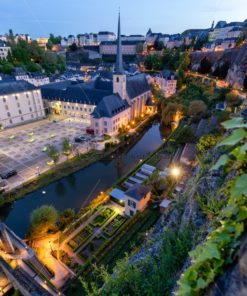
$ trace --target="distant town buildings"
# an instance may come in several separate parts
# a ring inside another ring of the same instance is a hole
[[[41,88],[42,96],[46,103],[55,114],[62,114],[66,116],[79,118],[90,126],[96,135],[100,136],[105,134],[114,135],[118,134],[120,128],[125,128],[135,119],[145,114],[147,109],[151,110],[149,104],[151,95],[151,91],[145,74],[140,74],[132,76],[126,76],[123,66],[123,58],[124,48],[121,41],[120,22],[120,17],[117,42],[114,42],[116,48],[117,60],[115,72],[111,76],[107,77],[99,75],[93,80],[86,83],[82,83],[67,81],[46,85]]]
[[[2,60],[7,58],[8,55],[11,51],[11,47],[7,45],[8,44],[4,41],[0,40],[0,61],[2,58]]]
[[[106,31],[102,31],[98,33],[98,44],[100,44],[102,42],[114,41],[116,40],[116,36],[115,33]]]
[[[49,38],[44,37],[40,37],[36,39],[37,42],[39,46],[45,50],[46,50],[47,46],[47,45]]]
[[[44,74],[38,72],[36,73],[28,73],[25,71],[20,67],[16,67],[13,72],[13,75],[14,77],[17,81],[22,80],[26,81],[31,84],[37,87],[40,86],[51,83],[49,77],[44,75]]]

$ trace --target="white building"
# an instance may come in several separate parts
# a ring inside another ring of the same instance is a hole
[[[112,32],[104,31],[102,31],[98,33],[98,43],[110,41],[115,41],[116,39],[116,35]]]
[[[9,52],[10,53],[11,51],[11,47],[7,45],[7,43],[3,41],[0,40],[0,59],[2,59],[2,60],[7,58]]]
[[[18,42],[19,40],[23,40],[29,43],[31,43],[32,40],[29,34],[16,34],[14,40],[15,38],[15,42]]]
[[[91,33],[89,34],[85,33],[87,34],[79,34],[78,37],[78,44],[79,46],[94,45],[98,45],[98,35],[96,34]]]
[[[45,112],[40,90],[25,81],[0,81],[0,127],[9,127],[28,122],[40,119],[45,116]]]
[[[117,42],[115,41],[106,41],[100,43],[100,54],[103,55],[116,55],[117,53]],[[122,44],[122,54],[125,55],[136,55],[137,53],[137,44],[140,42],[134,41],[123,41]]]
[[[123,35],[121,36],[122,42],[125,41],[129,41],[140,42],[144,43],[145,41],[145,36],[141,35],[131,35],[127,36]]]
[[[138,184],[136,184],[125,192],[125,196],[124,200],[125,206],[125,214],[128,216],[133,216],[138,212],[143,212],[147,206],[151,198],[151,191],[148,187]]]
[[[168,70],[165,70],[158,75],[154,77],[153,82],[157,84],[165,97],[170,97],[170,96],[175,94],[176,93],[177,85],[177,79],[174,73]]]
[[[246,27],[247,25],[247,20],[243,21],[245,22],[234,22],[228,23],[224,21],[222,21],[218,22],[216,26],[209,34],[209,41],[214,41],[218,39],[234,38],[238,38],[241,34],[243,27]]]
[[[22,80],[26,81],[31,84],[37,87],[40,86],[51,83],[49,77],[44,75],[40,73],[29,73],[29,74],[19,67],[15,67],[13,75],[17,81]]]

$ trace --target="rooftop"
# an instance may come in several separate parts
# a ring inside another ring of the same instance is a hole
[[[29,83],[25,81],[21,80],[17,81],[13,80],[7,80],[9,81],[2,80],[4,81],[0,81],[0,95],[5,95],[29,91],[36,89],[36,87]]]
[[[139,184],[137,184],[135,185],[126,191],[126,195],[136,200],[137,201],[139,201],[143,199],[151,190],[147,187],[146,186]]]

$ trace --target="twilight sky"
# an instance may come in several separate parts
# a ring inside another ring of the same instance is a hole
[[[247,18],[247,0],[0,0],[0,34],[7,33],[9,28],[13,29],[14,33],[29,33],[32,37],[47,36],[51,33],[62,35],[75,34],[88,32],[97,32],[101,30],[107,30],[116,32],[117,26],[117,17],[118,7],[121,6],[122,24],[122,34],[145,34],[150,26],[154,32],[171,33],[180,33],[189,28],[205,28],[210,27],[213,20],[242,21]]]

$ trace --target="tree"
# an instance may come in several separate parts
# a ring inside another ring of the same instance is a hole
[[[56,229],[55,224],[57,220],[58,216],[56,209],[52,206],[46,205],[44,205],[36,209],[31,213],[30,222],[30,233],[32,237],[43,234],[48,233],[48,231]]]
[[[185,77],[185,73],[182,66],[180,67],[179,68],[177,72],[177,86],[179,90],[183,85],[185,81],[186,75]]]
[[[145,60],[144,64],[146,69],[148,70],[152,70],[153,66],[153,60],[151,55],[148,55]]]
[[[171,126],[172,122],[175,120],[177,113],[182,111],[182,109],[180,105],[176,103],[171,103],[170,101],[167,105],[163,106],[162,107],[162,122],[164,125],[165,126]]]
[[[63,142],[62,143],[62,148],[64,153],[67,157],[71,154],[72,150],[72,145],[69,140],[68,138],[64,138]]]
[[[239,106],[241,102],[239,98],[238,93],[237,93],[233,91],[232,91],[226,95],[226,99],[227,105],[234,108]]]
[[[156,71],[162,70],[162,66],[160,57],[156,54],[155,54],[152,56],[153,70],[157,70]]]
[[[73,44],[69,46],[69,50],[73,52],[77,51],[78,47],[77,47],[76,43],[73,43]]]
[[[188,112],[189,116],[191,116],[193,121],[198,121],[202,118],[206,116],[208,112],[206,104],[203,101],[199,100],[195,100],[190,103]]]
[[[200,153],[205,153],[210,149],[216,145],[218,140],[216,136],[212,135],[205,135],[201,137],[197,145],[197,148]]]
[[[50,145],[47,148],[47,154],[56,165],[59,159],[59,152],[54,146]]]
[[[188,50],[186,51],[184,51],[186,52],[182,54],[180,60],[180,67],[185,71],[187,71],[189,68],[191,62],[190,58],[190,54]]]
[[[180,145],[183,145],[187,143],[193,143],[195,140],[195,135],[193,131],[190,126],[186,126],[179,129],[175,132],[175,133],[173,137],[176,143]]]
[[[58,222],[59,226],[62,230],[66,228],[66,226],[67,226],[72,222],[75,217],[75,213],[74,209],[70,209],[70,208],[65,210],[59,215]]]

